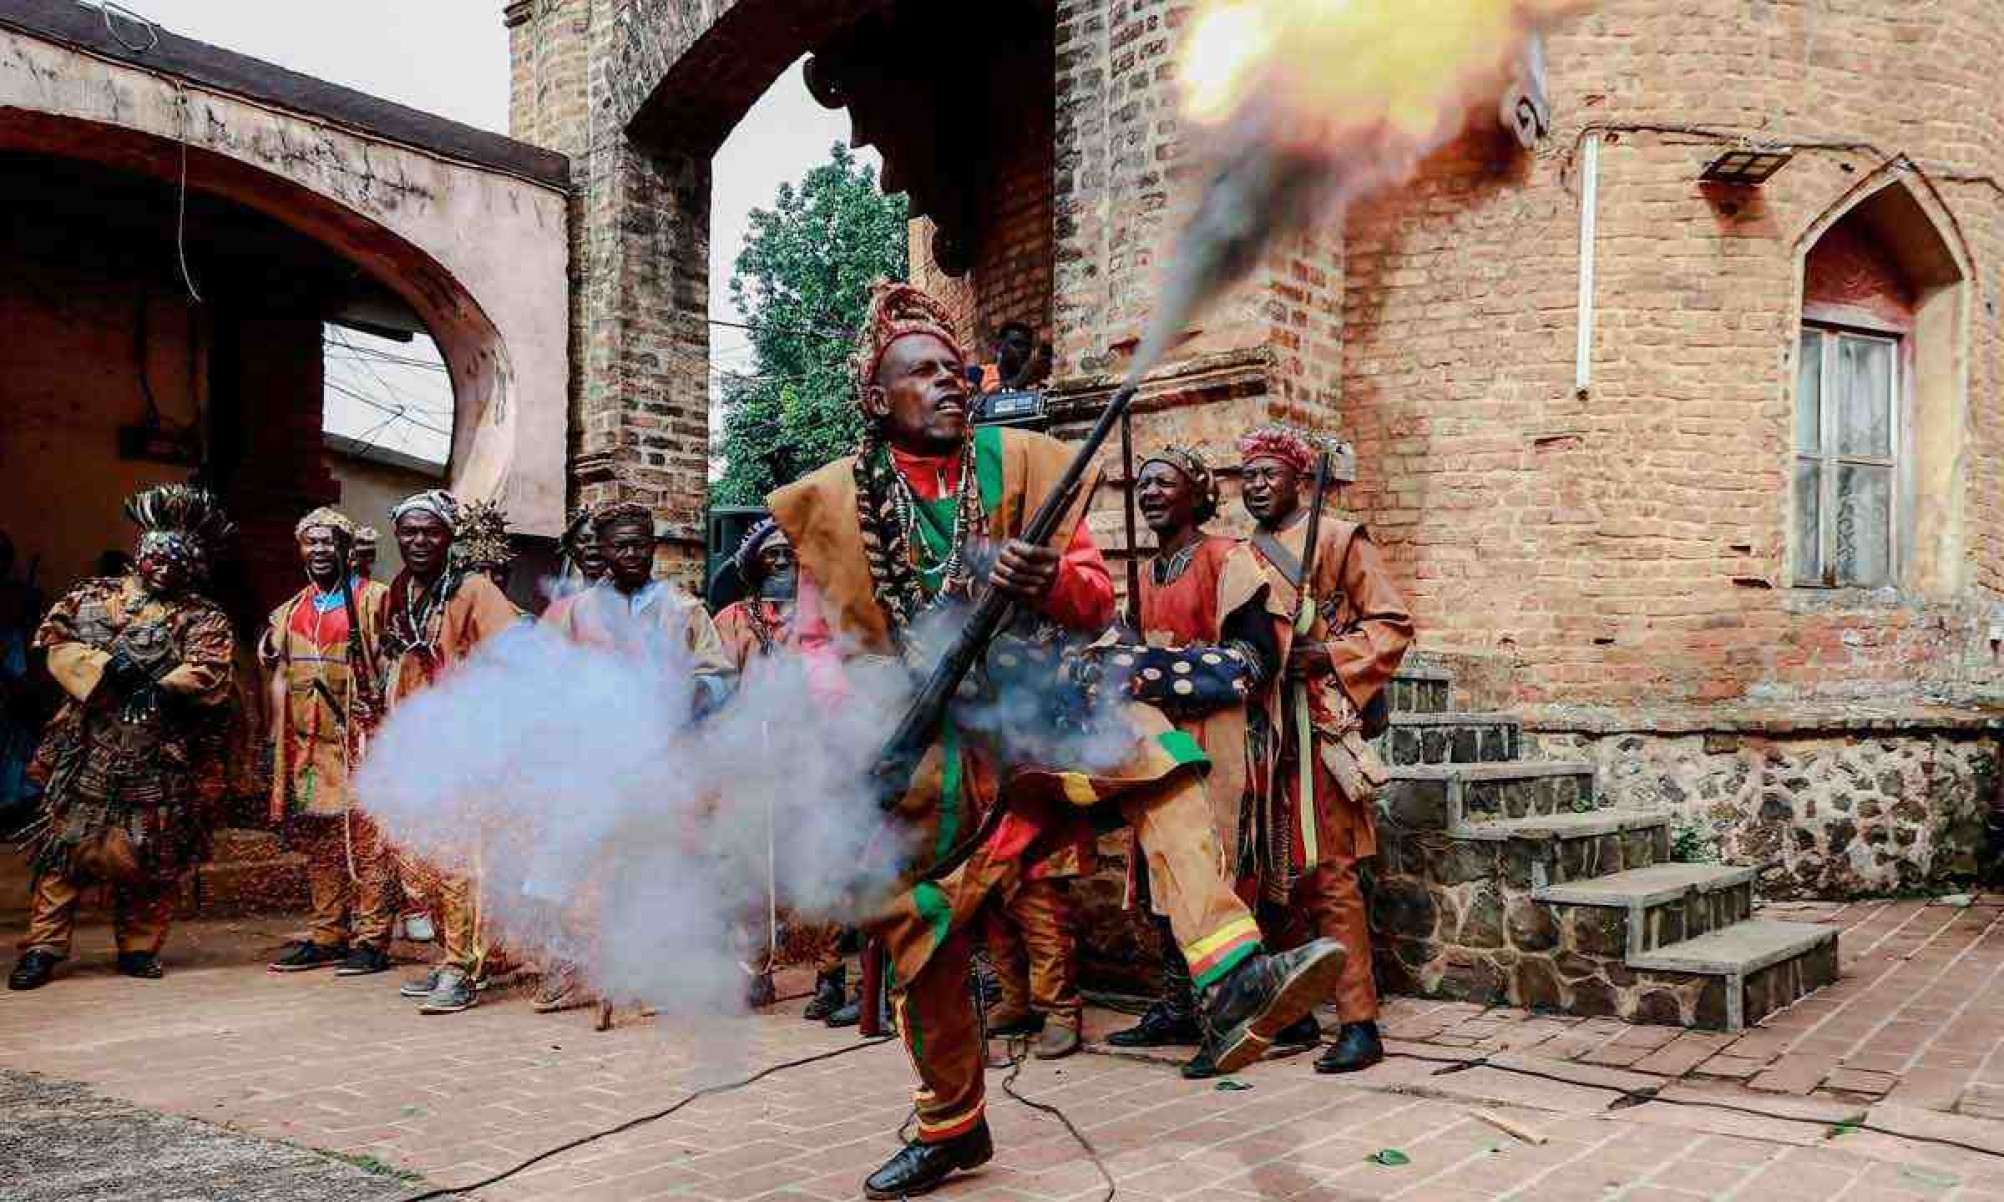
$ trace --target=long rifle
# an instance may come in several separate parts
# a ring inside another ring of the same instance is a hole
[[[1139,639],[1141,627],[1140,608],[1140,576],[1136,513],[1137,503],[1131,415],[1131,406],[1122,412],[1120,422],[1124,482],[1123,499],[1126,557],[1127,623],[1134,637]]]
[[[982,596],[951,645],[944,652],[878,756],[875,771],[879,808],[890,813],[909,787],[911,777],[925,753],[938,736],[941,720],[958,686],[996,637],[1018,614],[1014,600],[991,588]],[[1131,404],[1138,385],[1131,383],[1122,386],[1110,399],[1059,480],[1023,528],[1018,538],[1033,545],[1049,544],[1078,495],[1093,460]],[[972,851],[972,838],[939,862],[946,865]]]
[[[1304,863],[1315,864],[1319,858],[1318,820],[1315,805],[1315,769],[1308,684],[1305,679],[1295,679],[1290,688],[1293,713],[1298,780],[1297,812],[1301,817]],[[1311,634],[1317,614],[1317,601],[1314,595],[1314,575],[1319,546],[1319,532],[1330,471],[1330,455],[1325,447],[1318,453],[1314,488],[1307,520],[1299,589],[1299,604],[1294,625],[1295,639],[1305,639]]]

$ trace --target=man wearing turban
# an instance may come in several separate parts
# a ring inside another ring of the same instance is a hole
[[[1257,893],[1282,943],[1319,937],[1337,939],[1353,950],[1332,996],[1342,1025],[1335,1040],[1316,1062],[1316,1071],[1334,1073],[1366,1068],[1382,1059],[1367,921],[1356,865],[1376,852],[1371,776],[1383,770],[1363,741],[1362,717],[1390,681],[1413,638],[1413,622],[1374,542],[1361,525],[1325,514],[1320,523],[1308,592],[1314,607],[1306,630],[1299,625],[1308,530],[1300,487],[1312,471],[1318,450],[1304,434],[1287,427],[1265,426],[1240,438],[1243,499],[1257,526],[1251,542],[1272,590],[1285,668],[1270,703],[1275,720],[1257,784],[1264,802],[1257,810],[1251,849]],[[1299,730],[1306,724],[1311,746],[1300,748]]]
[[[973,921],[991,897],[1005,898],[1020,886],[1028,867],[1059,848],[1082,809],[1102,802],[1136,829],[1181,946],[1193,968],[1228,1071],[1249,1061],[1325,989],[1343,951],[1325,942],[1283,957],[1264,954],[1253,918],[1225,881],[1202,785],[1203,753],[1156,712],[1135,707],[1127,760],[1103,771],[1005,759],[998,738],[949,716],[898,805],[913,848],[950,861],[937,872],[907,872],[891,900],[865,923],[893,961],[897,1025],[921,1080],[915,1102],[917,1138],[865,1181],[865,1194],[881,1200],[919,1194],[993,1156],[983,1099],[984,1051],[968,983]],[[883,282],[875,287],[853,365],[866,428],[860,450],[771,495],[768,506],[795,549],[800,575],[795,639],[825,694],[841,695],[840,655],[914,655],[914,627],[938,600],[996,588],[1044,624],[1090,637],[1114,617],[1111,577],[1083,522],[1083,498],[1066,514],[1052,546],[1019,538],[1029,516],[1059,481],[1073,456],[1064,445],[1037,433],[972,426],[964,352],[943,306],[914,287]]]
[[[397,888],[393,860],[374,822],[356,807],[351,781],[374,717],[374,650],[380,645],[387,588],[347,570],[354,562],[356,527],[346,515],[324,506],[299,519],[295,532],[307,583],[272,613],[258,652],[271,681],[273,761],[269,818],[285,830],[289,845],[306,856],[312,909],[308,938],[287,946],[269,967],[276,972],[297,972],[334,965],[338,975],[366,975],[386,970]]]
[[[462,508],[456,498],[442,490],[431,490],[408,497],[392,509],[393,530],[404,566],[391,583],[384,608],[379,691],[387,713],[449,673],[481,643],[522,621],[522,615],[486,574],[457,567],[450,556]],[[401,866],[406,887],[432,910],[441,946],[441,961],[425,978],[407,983],[400,992],[419,1001],[421,1014],[456,1013],[474,1006],[489,954],[480,929],[476,880],[469,861],[452,866],[406,857]]]

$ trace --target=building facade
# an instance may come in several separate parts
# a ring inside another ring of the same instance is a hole
[[[1551,127],[1528,148],[1486,110],[1401,185],[1270,255],[1151,375],[1137,410],[1140,441],[1196,444],[1227,463],[1235,431],[1270,418],[1303,422],[1355,449],[1345,507],[1369,523],[1415,603],[1424,660],[1453,667],[1463,706],[1507,710],[1525,725],[1528,753],[1593,761],[1604,803],[1676,810],[1697,853],[1762,864],[1770,893],[1922,888],[1972,866],[1996,772],[2000,580],[1996,295],[2004,196],[1993,174],[2004,102],[1986,67],[2004,39],[2004,13],[1982,0],[1948,0],[1922,9],[1709,0],[1694,6],[1608,0],[1545,39]],[[706,440],[705,359],[708,161],[728,129],[792,60],[810,54],[809,85],[884,153],[886,185],[914,197],[913,273],[955,301],[977,340],[1010,319],[1030,322],[1054,344],[1053,408],[1060,433],[1088,422],[1135,351],[1168,239],[1198,186],[1178,123],[1172,60],[1187,4],[1168,0],[1011,0],[993,5],[977,47],[919,2],[513,0],[514,133],[573,158],[573,477],[582,494],[646,497],[695,549]],[[1706,176],[1734,151],[1774,151],[1782,168],[1757,185]],[[1095,531],[1116,556],[1126,553],[1114,503],[1103,496]]]

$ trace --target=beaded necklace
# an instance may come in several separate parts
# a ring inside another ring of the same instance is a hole
[[[971,436],[963,442],[959,457],[959,476],[955,491],[953,526],[945,552],[935,555],[921,532],[917,510],[920,503],[895,463],[890,473],[893,483],[892,502],[913,562],[932,595],[971,592],[971,576],[966,569],[964,552],[981,511],[975,455],[975,441]]]

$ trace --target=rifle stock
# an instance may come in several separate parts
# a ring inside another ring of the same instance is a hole
[[[941,720],[956,690],[996,637],[1018,614],[1013,600],[991,589],[984,593],[953,641],[939,659],[878,756],[875,772],[879,808],[887,812],[895,808],[924,754],[937,737]],[[1133,383],[1123,385],[1110,399],[1059,480],[1028,521],[1019,536],[1025,542],[1040,545],[1049,543],[1078,494],[1092,461],[1131,404],[1138,386]]]

